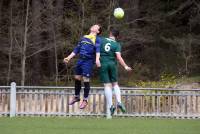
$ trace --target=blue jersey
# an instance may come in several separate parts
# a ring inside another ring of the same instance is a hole
[[[73,51],[75,54],[79,54],[80,58],[81,59],[90,60],[94,60],[95,58],[95,56],[96,52],[100,52],[100,38],[98,37],[93,36],[93,40],[90,35],[86,36],[83,36],[76,47]]]
[[[75,69],[75,74],[77,75],[81,75],[86,77],[90,77],[92,73],[94,62],[95,62],[96,52],[100,52],[100,38],[96,36],[92,35],[87,35],[83,36],[76,47],[73,52],[76,54],[79,54],[79,60],[77,62]]]

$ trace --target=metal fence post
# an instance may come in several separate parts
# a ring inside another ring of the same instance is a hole
[[[15,117],[16,111],[16,83],[14,82],[11,83],[10,96],[10,117]]]

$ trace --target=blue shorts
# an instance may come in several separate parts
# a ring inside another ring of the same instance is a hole
[[[83,60],[79,59],[75,67],[75,75],[79,75],[90,78],[92,73],[94,62],[93,60]]]

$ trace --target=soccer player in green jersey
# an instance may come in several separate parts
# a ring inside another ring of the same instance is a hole
[[[113,115],[116,108],[115,107],[112,102],[112,89],[114,89],[115,94],[117,103],[117,107],[124,113],[126,110],[126,109],[122,103],[121,100],[121,96],[120,89],[118,83],[117,76],[118,72],[117,67],[117,61],[123,66],[125,70],[130,71],[132,70],[124,61],[121,55],[121,48],[120,43],[116,41],[119,35],[119,31],[113,29],[110,31],[109,38],[101,38],[100,52],[96,57],[96,63],[97,67],[100,67],[100,79],[103,84],[104,84],[104,88],[106,99],[107,105],[106,116],[108,119],[112,118],[112,114]]]

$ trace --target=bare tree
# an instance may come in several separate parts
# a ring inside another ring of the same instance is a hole
[[[54,25],[53,28],[53,33],[54,45],[55,61],[55,69],[56,75],[55,73],[56,77],[55,80],[57,86],[58,82],[58,75],[59,77],[58,64],[59,64],[58,61],[58,52],[57,48],[58,46],[57,42],[58,44],[56,37],[56,33],[60,34],[62,34],[58,32],[61,31],[58,29],[60,29],[63,18],[62,15],[63,17],[63,10],[64,0],[61,0],[57,2],[56,5],[56,9],[58,9],[54,12],[57,12],[53,15],[60,16],[58,17],[59,21],[58,22],[53,24]]]
[[[34,31],[30,33],[31,35],[31,39],[30,37],[31,42],[36,43],[34,42],[42,41],[42,37],[41,36],[42,30],[40,24],[42,24],[41,19],[42,8],[41,7],[41,1],[36,0],[32,0],[32,4],[31,8],[32,14],[31,18],[32,24],[32,29],[30,30]],[[32,80],[31,81],[32,84],[40,84],[41,79],[40,75],[41,77],[41,55],[42,54],[38,53],[34,55],[33,55],[30,60],[32,61],[31,63],[32,67],[31,65],[32,68],[30,68],[31,72],[30,76]],[[39,50],[41,47],[42,49],[41,45],[37,45],[32,51],[34,52]],[[36,30],[37,29],[39,30]]]
[[[1,24],[1,20],[2,10],[3,4],[3,0],[1,0],[0,3],[0,22]]]
[[[188,74],[189,74],[189,68],[188,70],[189,63],[191,59],[193,56],[192,50],[192,46],[193,40],[197,40],[194,38],[193,38],[191,34],[188,34],[188,35],[182,38],[176,37],[172,38],[174,39],[162,37],[161,39],[166,42],[174,45],[179,48],[177,49],[181,51],[180,52],[185,61],[185,73]]]
[[[112,13],[114,9],[115,4],[115,0],[110,0],[109,8],[108,11],[109,9],[108,20],[107,29],[109,32],[111,25],[111,19]]]
[[[12,56],[13,42],[13,25],[12,27],[13,23],[13,0],[11,0],[10,3],[10,31],[9,29],[10,37],[10,42],[9,57],[8,69],[7,78],[7,85],[9,85],[10,79],[11,70],[12,62]]]
[[[27,39],[28,25],[29,14],[29,10],[30,0],[27,0],[26,11],[25,20],[24,31],[24,35],[23,44],[21,56],[21,71],[22,75],[21,82],[21,86],[24,86],[25,82],[26,65],[26,57],[27,59],[26,55],[27,43]]]
[[[38,59],[40,58],[39,54],[42,52],[46,51],[53,48],[53,46],[49,46],[49,44],[48,43],[53,41],[53,39],[41,39],[40,37],[40,33],[42,33],[42,31],[46,31],[45,27],[43,27],[43,22],[36,20],[40,20],[40,13],[38,13],[33,10],[33,12],[31,12],[30,4],[30,0],[28,0],[26,3],[26,11],[25,18],[23,18],[20,13],[19,15],[18,13],[15,24],[16,25],[14,29],[15,29],[15,34],[14,36],[16,44],[16,48],[15,51],[20,55],[21,59],[21,85],[23,85],[25,84],[26,70],[27,59],[33,57],[34,60],[35,58],[35,62],[33,62],[34,67],[33,69],[40,65],[40,63],[38,63]],[[39,66],[36,70],[37,72],[35,73],[38,73],[38,70],[40,70],[40,68]],[[18,11],[23,13],[23,9],[22,9]],[[47,10],[45,9],[42,11],[44,12]],[[33,17],[31,15],[37,15]],[[22,30],[22,26],[24,30],[23,32]],[[23,19],[24,21],[24,22],[22,21]],[[16,22],[19,21],[19,23]]]

